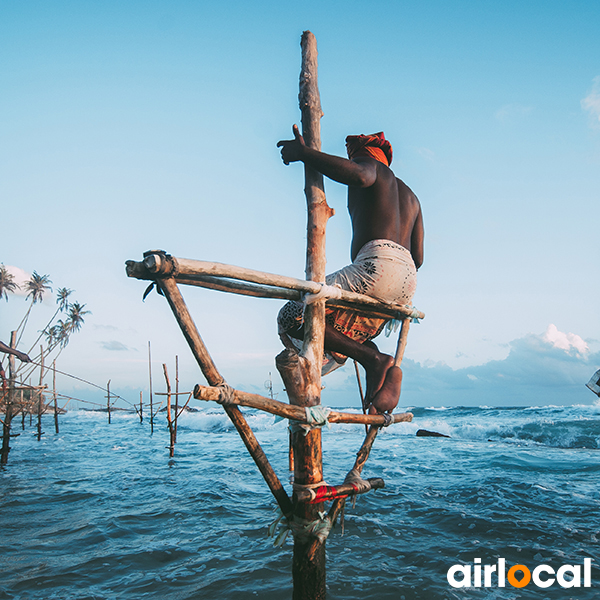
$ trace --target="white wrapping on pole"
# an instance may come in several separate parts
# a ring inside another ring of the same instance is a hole
[[[330,286],[323,283],[318,293],[314,294],[308,293],[304,295],[304,304],[308,305],[322,299],[340,299],[342,296],[342,289],[338,286]]]

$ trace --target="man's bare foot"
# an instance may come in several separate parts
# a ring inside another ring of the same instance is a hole
[[[371,360],[368,365],[363,364],[366,371],[366,392],[365,399],[367,406],[370,405],[384,384],[388,370],[393,366],[394,360],[392,356],[377,352]]]
[[[369,412],[371,414],[390,412],[397,406],[400,396],[402,380],[402,371],[398,366],[393,366],[386,372],[385,380],[378,393],[373,398]]]

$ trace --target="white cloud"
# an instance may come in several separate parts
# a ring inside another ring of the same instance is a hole
[[[406,358],[403,364],[404,377],[402,395],[400,401],[400,406],[469,406],[488,405],[495,406],[518,405],[563,405],[592,403],[598,399],[584,386],[600,364],[600,352],[591,352],[587,344],[578,334],[560,332],[554,325],[550,325],[544,334],[530,334],[509,343],[509,355],[504,360],[493,360],[481,365],[455,369],[442,362],[427,361],[421,364]],[[334,400],[341,405],[359,404],[354,374],[346,369],[336,378],[325,378],[329,400],[323,400],[326,404]]]
[[[14,277],[14,281],[19,287],[14,293],[19,296],[26,296],[27,292],[25,288],[24,284],[30,279],[31,275],[22,269],[16,266],[6,265],[7,271]]]
[[[578,335],[571,333],[566,333],[560,332],[554,324],[550,324],[546,332],[543,337],[544,341],[552,345],[553,347],[568,351],[574,350],[582,354],[589,352],[589,348],[586,342]]]
[[[600,126],[600,76],[594,78],[592,88],[588,95],[581,100],[581,105],[584,110],[588,111],[595,124]]]
[[[99,330],[117,331],[120,330],[116,327],[112,325],[98,324],[94,324],[93,327],[94,329]]]
[[[5,266],[9,273],[13,275],[15,283],[20,287],[14,291],[15,296],[27,297],[28,292],[25,284],[29,281],[32,275],[24,270],[18,267],[10,265]],[[44,290],[42,300],[45,301],[52,297],[52,289]]]
[[[420,156],[429,161],[434,161],[435,159],[435,154],[431,149],[424,147],[419,147],[416,151]]]
[[[109,351],[127,351],[132,349],[120,342],[115,340],[109,341],[103,341],[99,342],[102,348]]]
[[[498,109],[494,115],[497,120],[503,121],[507,121],[515,119],[515,118],[524,116],[530,113],[534,109],[530,106],[526,106],[516,103],[511,103],[505,105]]]

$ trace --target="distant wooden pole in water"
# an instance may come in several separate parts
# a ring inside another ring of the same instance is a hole
[[[107,384],[107,407],[108,419],[108,423],[111,424],[111,411],[110,400],[111,396],[110,393],[110,386],[111,380],[109,380]]]
[[[9,379],[7,384],[3,371],[2,384],[3,400],[5,404],[5,411],[3,423],[3,427],[2,446],[0,450],[0,465],[6,465],[8,461],[8,457],[10,450],[10,432],[12,416],[12,411],[14,398],[15,378],[16,374],[15,363],[15,356],[10,353],[8,357],[9,369]],[[16,343],[16,331],[11,332],[10,347],[15,349]]]
[[[176,385],[175,392],[176,390],[175,403],[175,408],[174,429],[174,436],[173,443],[176,443],[177,439],[177,427],[179,412],[179,405],[178,401],[179,393],[179,374],[178,361],[178,357],[176,354],[175,361],[175,370],[176,376],[175,374],[176,380],[175,378]]]
[[[57,403],[56,382],[56,376],[55,361],[54,359],[52,368],[53,372],[53,393],[54,415],[55,433],[58,434],[59,432],[58,409]]]
[[[319,405],[321,401],[321,374],[325,327],[325,300],[320,300],[306,306],[304,316],[304,340],[302,350],[299,355],[288,349],[279,354],[276,359],[276,365],[282,377],[290,403],[304,407]],[[325,283],[325,232],[327,221],[334,213],[326,202],[322,174],[305,164],[305,193],[308,207],[306,279],[320,283]],[[306,30],[301,38],[302,58],[299,99],[302,116],[302,132],[306,145],[316,150],[321,150],[320,133],[320,121],[322,114],[317,79],[317,47],[315,35]],[[312,557],[308,552],[312,545],[312,541],[297,535],[294,541],[293,566],[293,600],[323,600],[326,596],[326,576],[325,543],[320,544]],[[301,485],[312,485],[323,481],[322,462],[321,429],[314,429],[305,435],[303,431],[292,431],[292,440],[294,467],[294,483]],[[311,522],[320,520],[319,512],[323,510],[323,503],[312,504],[298,503],[293,507],[296,518]]]
[[[42,387],[43,383],[44,369],[44,355],[43,346],[40,345],[40,375],[39,379],[38,400],[38,407],[37,414],[38,418],[37,423],[37,437],[38,441],[41,440],[42,433],[42,415],[43,393]]]
[[[22,429],[24,432],[25,428],[25,420],[26,414],[24,398],[24,391],[22,388],[20,391],[20,404],[22,420]]]
[[[153,433],[154,416],[153,407],[153,393],[152,382],[151,349],[151,345],[149,340],[148,345],[148,353],[149,375],[149,391],[150,417],[150,421],[151,433]]]
[[[167,393],[167,414],[168,428],[170,436],[169,452],[169,456],[172,457],[174,456],[174,430],[173,419],[171,411],[171,387],[167,369],[167,365],[163,363],[163,370],[166,383]]]
[[[143,394],[141,390],[140,392],[140,404],[139,413],[140,423],[143,423],[143,404],[142,399],[143,401]]]

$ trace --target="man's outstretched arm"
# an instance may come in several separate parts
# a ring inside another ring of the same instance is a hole
[[[345,185],[364,188],[369,187],[374,184],[377,178],[377,168],[371,161],[357,162],[336,156],[327,154],[307,147],[295,124],[293,128],[294,139],[278,141],[277,147],[281,147],[281,153],[284,164],[300,161],[312,167],[329,178]]]
[[[28,355],[22,352],[12,348],[0,341],[0,352],[2,352],[16,356],[20,361],[25,362],[32,362]]]

